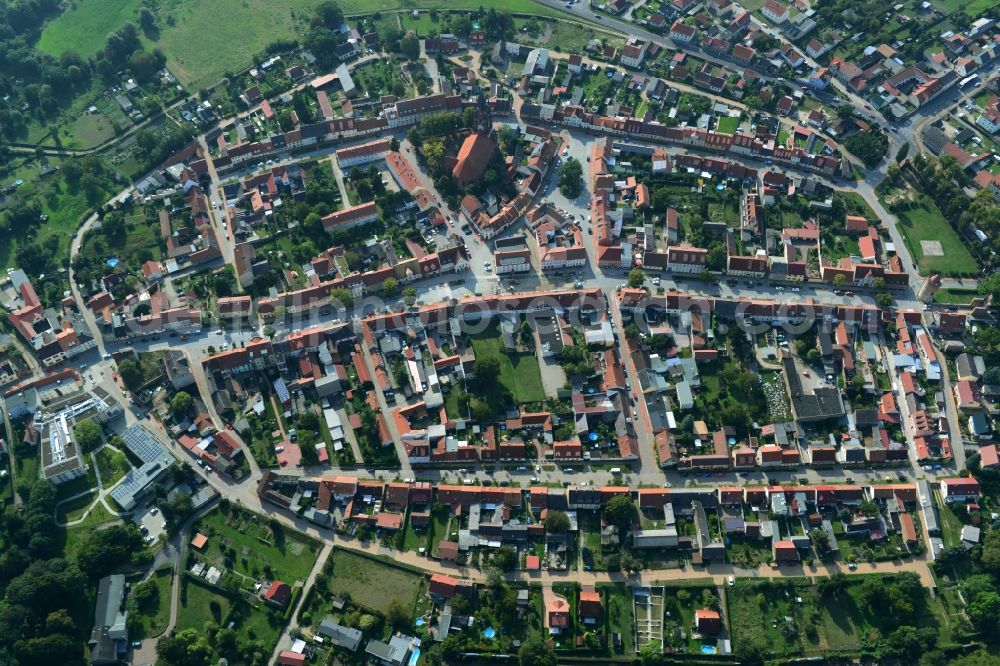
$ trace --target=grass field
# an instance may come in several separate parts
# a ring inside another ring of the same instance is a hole
[[[410,608],[417,602],[417,595],[421,587],[422,578],[417,575],[344,550],[335,549],[329,559],[333,569],[329,587],[332,594],[348,594],[353,603],[384,614],[393,600],[399,600],[405,607]]]
[[[977,272],[977,264],[962,241],[935,204],[925,197],[921,197],[918,207],[897,213],[900,228],[911,254],[916,260],[922,275],[939,272],[945,275],[957,275]],[[921,245],[922,240],[940,241],[942,252],[941,256],[929,256],[924,254]]]
[[[517,404],[546,400],[537,358],[533,353],[508,353],[504,346],[502,337],[494,325],[485,331],[472,337],[473,348],[477,358],[495,357],[500,363],[500,382],[510,393]]]
[[[207,622],[221,623],[228,613],[233,602],[227,597],[215,592],[205,584],[199,584],[189,578],[181,583],[186,586],[186,593],[181,595],[181,600],[176,623],[176,630],[180,631],[189,628],[194,628],[201,631]]]
[[[117,30],[127,21],[136,22],[139,0],[76,0],[69,5],[70,9],[46,25],[43,30],[37,46],[41,50],[57,57],[66,50],[74,49],[85,59],[94,55],[104,46],[107,35]]]
[[[85,148],[98,146],[115,136],[115,124],[103,113],[82,114],[66,127],[75,141],[70,142]]]
[[[315,561],[318,550],[316,543],[287,529],[281,530],[278,536],[272,536],[271,528],[262,517],[246,511],[232,512],[228,518],[219,508],[204,516],[198,523],[196,529],[210,537],[203,554],[208,560],[224,562],[223,549],[235,551],[232,565],[226,567],[242,574],[256,577],[267,565],[272,569],[274,577],[291,584],[298,580],[306,579]]]
[[[164,0],[158,12],[161,34],[152,44],[162,50],[167,57],[169,67],[183,84],[196,88],[208,86],[220,81],[226,72],[235,72],[251,64],[253,56],[262,52],[267,44],[276,40],[302,36],[306,30],[309,17],[320,0],[291,0],[281,4],[255,0],[217,0],[210,2],[195,0]],[[566,16],[562,12],[537,4],[531,0],[477,0],[458,4],[450,0],[345,0],[339,3],[345,14],[354,15],[397,9],[458,9],[464,6],[470,9],[479,7],[549,16]],[[418,23],[423,29],[431,25],[428,17],[426,27],[421,18]],[[167,24],[166,17],[171,17],[172,25]]]
[[[156,602],[147,608],[138,609],[138,614],[142,621],[143,632],[135,638],[146,638],[158,636],[164,632],[169,622],[171,599],[173,570],[169,565],[155,571],[150,579],[155,582],[158,591]]]

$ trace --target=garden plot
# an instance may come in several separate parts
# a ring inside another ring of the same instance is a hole
[[[663,587],[637,588],[633,593],[633,605],[635,621],[636,649],[639,653],[649,644],[662,649],[663,641]]]

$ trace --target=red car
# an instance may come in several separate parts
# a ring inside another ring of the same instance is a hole
[[[226,423],[226,428],[229,430],[233,430],[233,425],[230,423]]]
[[[851,291],[846,291],[844,296],[853,297],[855,296],[855,292]]]

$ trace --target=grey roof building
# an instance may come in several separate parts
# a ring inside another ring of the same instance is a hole
[[[116,664],[127,649],[128,632],[126,627],[127,613],[123,606],[125,578],[122,574],[116,574],[101,579],[98,588],[94,624],[88,644],[91,663],[96,665],[103,664]]]
[[[344,626],[332,618],[326,618],[320,624],[317,632],[334,645],[348,650],[354,653],[358,649],[363,636],[361,631],[356,629]]]
[[[111,497],[126,511],[133,509],[155,482],[162,477],[176,460],[156,438],[152,433],[140,424],[136,423],[130,426],[121,435],[128,450],[143,463],[140,467],[129,472],[119,485],[112,490]]]

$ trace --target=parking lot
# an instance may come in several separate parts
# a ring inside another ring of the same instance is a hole
[[[133,516],[133,520],[139,528],[143,535],[144,540],[148,543],[153,543],[158,539],[161,534],[165,534],[165,520],[156,507],[151,505],[147,505],[137,509]]]

